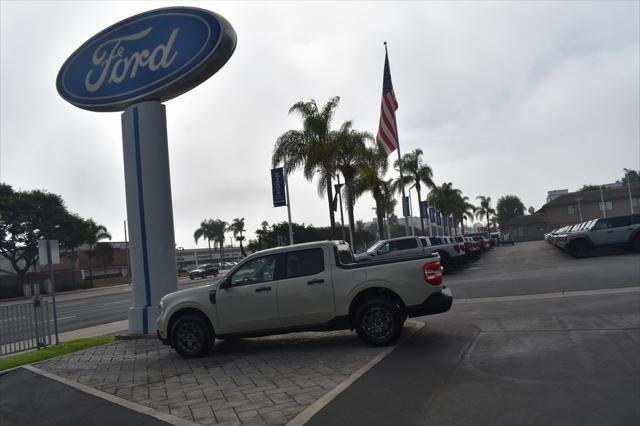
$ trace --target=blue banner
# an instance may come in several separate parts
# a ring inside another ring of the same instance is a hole
[[[403,216],[406,217],[410,216],[410,208],[409,203],[410,203],[408,195],[403,198]]]
[[[437,225],[442,225],[442,216],[440,212],[436,212],[436,221]]]
[[[283,168],[276,168],[271,170],[272,189],[273,203],[274,207],[287,206]]]
[[[435,223],[436,221],[436,212],[435,208],[431,207],[429,209],[429,218],[431,223]]]
[[[426,200],[420,202],[420,212],[421,218],[427,217],[429,215],[428,210],[428,203]]]

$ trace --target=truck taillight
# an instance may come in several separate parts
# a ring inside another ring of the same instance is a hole
[[[423,268],[424,272],[425,279],[428,284],[435,286],[441,285],[443,281],[442,276],[441,265],[439,261],[425,264]]]

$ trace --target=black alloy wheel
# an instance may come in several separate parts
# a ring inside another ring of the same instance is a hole
[[[390,344],[397,339],[401,332],[403,324],[402,315],[392,301],[385,299],[373,299],[365,302],[357,309],[355,317],[355,326],[358,336],[366,343],[373,346],[385,346]]]
[[[187,314],[178,318],[173,325],[170,333],[171,345],[179,354],[186,358],[191,358],[204,356],[210,353],[215,339],[210,325],[206,319],[199,315],[191,314]]]

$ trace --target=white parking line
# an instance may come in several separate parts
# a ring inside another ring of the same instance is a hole
[[[633,293],[640,292],[640,287],[636,286],[632,286],[628,287],[607,289],[589,290],[576,291],[560,292],[533,294],[509,296],[487,297],[464,299],[454,299],[454,304],[467,304],[478,303],[501,302],[527,300],[534,300],[558,298],[571,297],[616,294]]]
[[[383,350],[366,364],[342,382],[328,392],[305,409],[294,418],[287,423],[286,426],[301,426],[308,422],[310,419],[322,409],[359,378],[381,361],[390,353],[405,341],[425,326],[424,322],[413,320],[408,320],[411,324],[415,326],[410,333],[403,334],[400,341],[396,344]]]
[[[90,387],[64,378],[42,370],[31,365],[24,365],[23,368],[37,374],[71,387],[83,392],[119,405],[142,414],[150,416],[175,426],[201,426],[194,422],[171,415],[124,399]]]

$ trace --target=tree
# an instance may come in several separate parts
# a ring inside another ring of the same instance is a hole
[[[632,183],[640,183],[640,170],[636,170],[624,168],[623,171],[624,169],[625,174],[621,180],[622,183],[627,184],[628,181]]]
[[[497,204],[497,220],[501,228],[510,220],[516,217],[521,216],[525,214],[525,206],[520,199],[520,198],[514,195],[506,195],[499,198]]]
[[[219,245],[220,257],[220,263],[224,262],[224,251],[225,233],[228,228],[228,222],[216,219],[213,221],[214,241]]]
[[[528,211],[529,215],[533,215],[535,212],[535,208],[532,206],[531,205],[528,209]]]
[[[583,187],[577,192],[582,192],[595,190],[599,190],[600,188],[600,186],[591,184],[585,184],[587,185],[583,185]]]
[[[243,235],[245,228],[244,218],[234,218],[229,228],[233,234],[233,236],[239,243],[241,252],[243,257],[247,257],[243,246],[243,241],[246,239]]]
[[[281,135],[276,142],[272,158],[272,163],[274,167],[281,163],[284,165],[284,172],[288,175],[298,167],[302,167],[305,178],[312,180],[315,174],[319,173],[318,188],[318,194],[322,197],[326,194],[328,199],[331,233],[331,238],[335,237],[335,218],[333,208],[333,196],[332,177],[335,173],[335,145],[332,141],[331,122],[339,102],[340,97],[332,97],[320,110],[313,99],[307,102],[299,101],[290,108],[289,114],[297,114],[303,119],[303,130],[290,130]]]
[[[76,250],[80,246],[86,242],[87,236],[89,234],[88,223],[78,215],[74,214],[69,214],[65,220],[61,222],[58,232],[56,232],[58,240],[62,249],[66,251],[71,261],[72,279],[72,283],[75,288],[76,282],[76,262],[79,257]]]
[[[431,191],[428,197],[429,202],[445,217],[445,221],[449,216],[454,216],[460,212],[461,208],[461,191],[453,187],[451,182],[444,183],[440,186],[435,186]]]
[[[91,218],[86,221],[86,229],[87,233],[86,236],[85,243],[89,245],[88,257],[89,259],[89,269],[91,286],[94,287],[93,268],[93,261],[94,249],[96,245],[100,240],[107,239],[111,240],[112,236],[108,232],[105,226],[98,224]]]
[[[362,160],[359,165],[358,174],[354,183],[354,198],[356,199],[367,191],[371,192],[375,201],[378,226],[378,230],[381,240],[384,234],[385,201],[384,191],[387,184],[384,178],[388,168],[387,152],[379,145],[375,143],[373,147],[367,147],[363,154]]]
[[[345,183],[344,188],[349,224],[351,243],[352,247],[356,247],[353,238],[355,234],[355,222],[353,210],[355,202],[355,179],[360,163],[362,163],[366,147],[364,142],[367,140],[373,141],[373,136],[366,132],[359,132],[352,129],[352,123],[349,120],[342,125],[340,130],[333,133],[332,141],[335,145],[335,167],[343,176]]]
[[[461,227],[461,231],[464,236],[465,229],[464,220],[468,219],[472,221],[477,208],[469,202],[469,198],[466,196],[461,196],[459,193],[454,205],[454,211],[453,215],[456,221],[460,223]]]
[[[479,196],[475,198],[480,200],[480,205],[476,211],[476,218],[482,220],[483,217],[485,217],[487,221],[487,232],[490,232],[490,215],[497,213],[491,206],[491,197],[487,196]]]
[[[216,238],[216,225],[212,219],[204,219],[201,223],[199,228],[195,230],[194,235],[194,239],[197,246],[197,244],[199,239],[202,238],[206,239],[208,244],[208,250],[209,254],[210,262],[213,263],[213,259],[211,249],[211,241]]]
[[[398,170],[402,172],[402,178],[399,177],[394,183],[394,188],[401,194],[406,186],[414,184],[417,192],[419,205],[420,207],[421,199],[421,183],[430,189],[435,187],[433,180],[433,172],[429,165],[423,163],[421,157],[424,152],[420,149],[415,149],[411,152],[403,155],[401,165],[399,160],[394,161],[394,167]],[[424,235],[424,220],[422,213],[422,209],[419,209],[420,213],[422,235]]]
[[[38,257],[38,239],[54,239],[59,226],[69,215],[62,199],[59,195],[38,190],[28,191],[14,191],[10,185],[0,183],[0,254],[8,260],[16,274],[17,284],[20,288],[25,282],[26,274],[36,264]]]

